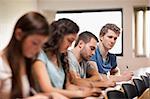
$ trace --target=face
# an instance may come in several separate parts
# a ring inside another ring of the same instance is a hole
[[[86,45],[84,42],[84,45],[80,52],[81,57],[85,60],[87,61],[90,60],[91,56],[93,56],[95,53],[97,42],[95,39],[91,38],[90,43],[89,41]]]
[[[32,58],[36,56],[39,52],[44,44],[48,39],[48,38],[49,37],[40,35],[34,34],[30,36],[29,36],[24,40],[22,48],[23,52],[23,55],[28,58]]]
[[[67,49],[71,46],[73,41],[76,39],[77,35],[77,33],[73,33],[71,34],[65,35],[62,42],[60,46],[60,49],[59,49],[61,53],[63,53],[67,52]]]
[[[117,34],[113,31],[112,30],[108,30],[108,31],[104,36],[100,37],[100,41],[102,42],[103,46],[106,50],[108,50],[112,49],[113,45],[114,46],[119,35],[120,34]]]

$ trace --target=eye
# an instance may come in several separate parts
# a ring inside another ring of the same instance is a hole
[[[68,41],[71,45],[74,40],[72,39],[71,39],[68,39]]]
[[[90,48],[92,51],[95,50],[95,47],[90,47]]]
[[[32,41],[33,46],[34,45],[38,45],[38,42],[34,41]]]
[[[117,37],[115,37],[114,40],[117,40]]]
[[[113,36],[108,36],[108,38],[113,38]]]

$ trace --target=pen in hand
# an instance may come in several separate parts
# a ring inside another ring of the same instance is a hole
[[[34,95],[38,94],[37,93],[33,88],[30,88],[31,93]]]

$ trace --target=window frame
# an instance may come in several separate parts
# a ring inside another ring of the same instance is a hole
[[[62,10],[56,12],[56,14],[59,13],[78,13],[91,12],[103,12],[116,11],[120,11],[121,13],[121,31],[122,35],[121,40],[121,46],[122,44],[121,48],[121,52],[119,53],[114,54],[117,56],[123,56],[123,9],[121,8],[114,8],[112,9],[96,9],[82,10],[66,10],[62,11]],[[98,38],[99,38],[99,37],[98,36]]]
[[[141,7],[134,7],[134,18],[135,16],[134,21],[135,25],[134,30],[135,31],[134,36],[134,43],[135,57],[146,57],[147,56],[146,53],[146,45],[147,41],[145,41],[145,34],[146,36],[145,28],[143,28],[143,36],[142,34],[143,39],[142,37],[143,49],[142,48],[143,52],[143,53],[141,56],[138,51],[138,45],[139,47],[137,40],[138,42],[138,33],[137,35],[138,29],[137,31],[138,23],[137,25],[138,21],[138,20],[137,16],[138,18],[137,14],[139,11],[143,11],[144,12],[143,17],[143,27],[145,27],[145,16],[144,15],[147,10],[149,10],[150,12],[150,7],[145,6],[147,7],[141,6],[143,7],[139,6]]]

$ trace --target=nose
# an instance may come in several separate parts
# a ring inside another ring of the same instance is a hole
[[[95,53],[95,50],[92,51],[92,57]]]
[[[35,50],[35,53],[39,53],[41,51],[42,47],[41,46],[37,46],[34,50]]]
[[[113,44],[115,43],[115,39],[113,37],[111,40],[112,45]]]

